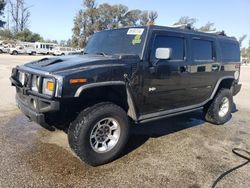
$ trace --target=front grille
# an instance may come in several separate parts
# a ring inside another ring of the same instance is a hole
[[[39,97],[46,99],[50,99],[54,97],[56,92],[54,90],[52,94],[49,94],[43,93],[43,83],[45,79],[49,79],[53,80],[56,89],[56,80],[54,77],[46,75],[45,74],[38,71],[35,72],[34,73],[32,68],[30,71],[25,69],[14,68],[12,71],[11,79],[12,81],[12,85],[17,87],[16,88],[17,93],[20,93],[24,95],[31,95]],[[23,74],[22,80],[20,80],[20,74]]]

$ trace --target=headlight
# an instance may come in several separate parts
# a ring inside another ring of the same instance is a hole
[[[53,79],[48,78],[44,78],[43,80],[43,84],[42,93],[46,95],[53,95],[55,88],[55,84]]]
[[[19,72],[18,75],[18,79],[23,86],[25,82],[25,73],[21,72]]]
[[[32,77],[32,81],[31,90],[37,92],[38,92],[39,88],[40,82],[41,77],[34,75]]]

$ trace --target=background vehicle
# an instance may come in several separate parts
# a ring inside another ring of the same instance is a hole
[[[12,84],[16,86],[17,92],[16,98],[18,106],[25,115],[49,130],[54,130],[55,127],[67,129],[69,143],[73,151],[84,161],[91,165],[95,166],[107,163],[117,158],[125,146],[129,136],[130,122],[138,124],[163,118],[203,109],[205,120],[218,125],[223,124],[230,119],[233,106],[233,97],[242,89],[239,83],[240,69],[240,51],[239,44],[235,38],[226,36],[222,33],[214,34],[201,33],[193,30],[155,26],[128,28],[102,31],[93,35],[85,49],[83,56],[47,58],[14,68],[11,77]]]
[[[77,50],[73,48],[69,47],[56,47],[55,49],[54,47],[53,54],[53,55],[57,56],[72,55],[75,53],[77,53]]]
[[[8,51],[8,47],[1,45],[0,46],[0,54],[3,53],[7,53]]]
[[[53,49],[57,46],[57,44],[51,43],[45,43],[39,42],[35,42],[36,53],[37,52],[39,54],[48,55],[53,53]]]
[[[8,44],[7,44],[2,41],[0,41],[0,53],[8,53],[8,48],[9,48]]]
[[[8,50],[9,54],[14,55],[23,54],[36,55],[36,51],[34,47],[31,46],[26,44],[27,45],[23,45],[17,46],[13,48],[9,48]]]

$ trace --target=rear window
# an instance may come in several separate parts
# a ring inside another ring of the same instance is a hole
[[[220,45],[221,45],[222,61],[227,62],[236,62],[240,61],[240,49],[238,43],[232,42],[221,42]]]
[[[212,41],[196,39],[195,38],[192,42],[192,49],[193,55],[193,59],[197,61],[212,60],[213,60],[213,45]]]

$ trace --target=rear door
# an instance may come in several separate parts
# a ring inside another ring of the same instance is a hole
[[[188,73],[190,74],[189,81],[189,86],[187,94],[190,99],[189,105],[193,105],[201,103],[205,100],[209,98],[212,93],[214,87],[220,75],[220,64],[218,61],[218,55],[216,52],[217,45],[216,44],[216,39],[211,37],[191,35],[189,41],[189,47],[191,56],[188,67]]]

